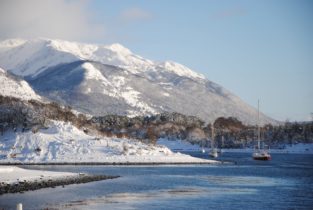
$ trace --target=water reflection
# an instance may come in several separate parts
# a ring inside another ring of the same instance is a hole
[[[258,191],[254,189],[244,188],[239,188],[235,189],[231,188],[211,188],[211,189],[195,187],[181,187],[165,190],[151,191],[140,193],[132,192],[134,193],[115,193],[105,196],[95,198],[91,199],[70,201],[64,204],[59,204],[51,207],[54,209],[86,209],[88,205],[88,209],[112,209],[110,208],[119,209],[136,209],[136,206],[141,205],[149,206],[156,202],[160,204],[172,200],[184,200],[192,198],[198,198],[207,199],[213,196],[221,196],[227,194],[253,194]]]
[[[287,184],[290,185],[292,184],[292,181],[284,179],[274,178],[262,177],[242,176],[204,176],[200,179],[205,180],[212,184],[222,185],[243,186],[254,186],[258,187],[263,186],[277,186],[281,185],[282,186]]]

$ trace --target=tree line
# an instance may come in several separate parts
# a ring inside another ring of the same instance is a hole
[[[40,129],[47,128],[49,120],[54,120],[70,122],[75,126],[87,133],[109,137],[128,138],[154,144],[160,138],[167,138],[171,140],[181,139],[186,140],[194,144],[208,146],[211,136],[211,123],[207,124],[199,118],[194,116],[188,116],[178,113],[170,113],[166,112],[150,116],[139,116],[131,118],[126,116],[112,115],[88,117],[81,113],[75,113],[70,106],[62,106],[54,102],[46,103],[34,100],[24,101],[17,98],[4,96],[0,96],[0,128],[1,136],[7,130],[11,129],[15,131],[20,128],[22,132],[30,130],[35,133]],[[255,143],[257,126],[253,125],[245,125],[237,119],[233,117],[220,117],[214,121],[215,135],[215,141],[218,147],[229,148],[250,147]],[[268,144],[272,146],[278,146],[282,144],[307,143],[313,143],[313,122],[294,123],[286,122],[287,123],[276,125],[265,125],[261,127],[261,138]]]

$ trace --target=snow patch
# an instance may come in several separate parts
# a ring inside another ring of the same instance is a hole
[[[120,76],[112,77],[114,78],[110,81],[102,75],[102,74],[98,69],[94,67],[94,65],[88,62],[87,62],[82,65],[82,67],[86,70],[85,72],[85,76],[87,80],[88,80],[92,79],[101,81],[101,85],[103,85],[103,88],[102,93],[109,96],[117,98],[121,98],[124,99],[127,104],[140,110],[136,115],[143,113],[152,113],[156,114],[157,112],[151,107],[146,103],[141,100],[140,99],[140,95],[141,93],[137,91],[130,87],[124,87],[125,83],[125,78]],[[92,92],[91,88],[84,89],[86,94]],[[134,112],[133,112],[129,114],[132,116],[136,113]],[[88,84],[84,84],[81,86],[85,86]]]
[[[112,80],[116,87],[123,87],[121,86],[125,85],[125,77],[120,76],[116,76],[115,78],[114,76]]]
[[[155,114],[158,112],[155,110],[147,104],[140,100],[140,92],[134,90],[130,87],[128,87],[127,91],[121,92],[121,95],[128,104],[133,107],[139,108],[141,113],[145,113],[147,112]]]
[[[85,75],[86,79],[89,79],[102,80],[105,85],[108,85],[109,83],[107,79],[101,74],[101,72],[90,63],[86,62],[88,63],[84,63],[82,66],[86,71],[85,70]]]
[[[170,61],[167,61],[159,63],[158,67],[172,72],[180,76],[190,77],[192,78],[205,79],[205,76],[201,74],[197,73],[186,67],[178,63]]]

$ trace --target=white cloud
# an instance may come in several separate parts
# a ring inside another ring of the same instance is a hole
[[[133,8],[129,8],[121,12],[120,17],[122,21],[129,22],[136,21],[147,20],[151,18],[152,16],[152,14],[140,8],[136,7],[131,7]]]
[[[92,23],[88,12],[86,9],[87,6],[86,1],[51,0],[50,0],[1,0],[0,5],[0,39],[13,38],[31,38],[40,37],[55,38],[71,40],[82,41],[96,39],[105,35],[103,26],[94,24]]]

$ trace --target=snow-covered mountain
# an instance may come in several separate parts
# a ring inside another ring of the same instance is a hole
[[[37,100],[41,100],[40,96],[36,94],[26,81],[11,74],[4,70],[5,69],[0,68],[0,95],[5,96],[9,96],[19,98],[23,100],[28,100],[32,99]]]
[[[197,116],[204,120],[209,122],[221,116],[227,117],[234,116],[246,123],[256,123],[257,110],[245,103],[241,99],[219,85],[208,80],[203,76],[180,64],[171,61],[157,62],[143,58],[133,53],[128,49],[119,44],[114,44],[107,46],[77,43],[59,40],[43,39],[26,40],[12,39],[0,42],[0,67],[4,68],[17,75],[24,77],[38,93],[49,98],[72,106],[81,111],[95,115],[101,115],[113,113],[132,116],[137,115],[155,114],[166,111],[171,112],[179,112],[184,114]],[[261,118],[262,123],[275,122],[262,113]]]

